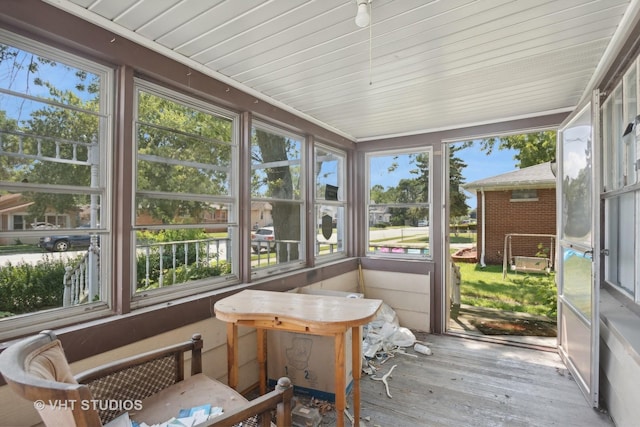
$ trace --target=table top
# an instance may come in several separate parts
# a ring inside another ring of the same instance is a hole
[[[214,308],[216,317],[222,321],[247,324],[242,321],[257,322],[254,326],[263,327],[269,327],[269,323],[258,323],[262,322],[275,322],[274,327],[280,324],[299,324],[309,328],[348,328],[366,324],[373,320],[378,310],[382,304],[382,300],[375,299],[350,298],[333,296],[252,290],[245,290],[225,298],[215,303]]]

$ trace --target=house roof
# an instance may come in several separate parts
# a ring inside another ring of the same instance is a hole
[[[556,184],[556,179],[552,172],[550,161],[510,172],[481,179],[462,185],[465,190],[473,192],[482,189],[493,191],[498,190],[533,188],[555,188]]]
[[[255,97],[255,103],[268,102],[356,142],[378,139],[558,115],[572,111],[603,77],[612,57],[622,50],[627,37],[638,24],[640,2],[627,0],[582,0],[526,1],[504,0],[471,1],[371,0],[371,27],[359,28],[354,21],[357,10],[356,0],[328,0],[236,1],[202,0],[195,2],[176,0],[44,0],[47,3],[103,27],[113,34],[114,44],[122,36],[180,62],[192,70],[212,76],[232,88],[237,88]],[[0,2],[14,9],[19,2]]]
[[[15,212],[20,212],[25,210],[34,203],[30,201],[26,202],[25,201],[20,193],[10,193],[8,194],[0,195],[0,214],[5,214]]]
[[[27,208],[33,204],[33,202],[30,202],[22,204],[8,207],[1,209],[0,210],[0,214],[5,214],[17,212],[22,212],[26,210]]]

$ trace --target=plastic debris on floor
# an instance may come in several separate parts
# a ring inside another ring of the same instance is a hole
[[[380,359],[396,352],[400,348],[412,347],[416,341],[415,335],[407,328],[400,326],[398,318],[394,310],[388,305],[383,303],[375,319],[363,327],[363,339],[362,348],[363,356],[368,359]]]
[[[394,310],[384,302],[375,319],[363,328],[363,341],[362,345],[363,361],[362,371],[374,380],[380,381],[384,384],[387,396],[391,398],[388,381],[391,377],[391,372],[398,366],[394,364],[388,370],[383,365],[389,360],[399,355],[410,357],[418,357],[417,353],[406,353],[405,348],[412,347],[415,352],[425,355],[432,355],[431,349],[423,343],[417,341],[413,332],[407,328],[400,326],[398,318]]]

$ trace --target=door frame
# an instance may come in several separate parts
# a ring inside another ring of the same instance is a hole
[[[599,295],[601,246],[600,237],[600,214],[601,210],[600,191],[601,184],[600,173],[600,140],[599,136],[600,116],[599,93],[596,89],[592,94],[591,100],[578,108],[563,123],[558,130],[557,155],[557,217],[557,248],[556,253],[558,257],[556,280],[558,292],[558,350],[561,358],[575,379],[580,389],[591,406],[599,407]],[[563,134],[590,108],[591,150],[591,238],[590,247],[563,238],[564,214],[563,208],[564,204],[563,191],[564,167],[563,163],[564,149]],[[591,256],[591,282],[590,317],[588,318],[574,306],[564,294],[564,249],[573,250],[583,253],[583,257]],[[588,361],[583,360],[586,353],[589,357]],[[580,372],[588,374],[588,379]],[[587,341],[589,348],[584,348]]]

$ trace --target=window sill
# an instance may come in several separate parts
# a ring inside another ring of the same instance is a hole
[[[632,359],[640,366],[640,316],[626,306],[624,302],[619,301],[616,297],[616,290],[612,289],[602,288],[600,294],[600,320],[616,338],[624,348]],[[601,339],[606,339],[601,332]],[[633,302],[629,301],[630,305]]]

